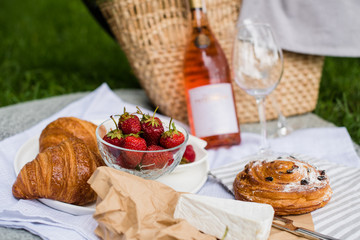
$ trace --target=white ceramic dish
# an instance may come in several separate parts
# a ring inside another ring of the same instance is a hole
[[[189,164],[177,166],[173,172],[167,175],[161,177],[157,180],[171,187],[177,191],[195,193],[203,186],[207,179],[207,173],[209,169],[207,158],[207,151],[205,150],[206,142],[196,137],[190,135],[188,143],[193,145],[197,156],[195,162]],[[14,164],[14,168],[16,175],[17,175],[25,164],[33,160],[38,153],[39,145],[39,136],[35,136],[23,144],[18,151],[15,157]],[[79,206],[70,204],[48,199],[39,199],[39,201],[46,205],[55,209],[75,215],[79,215],[92,214],[95,210],[95,203],[84,206]]]
[[[192,163],[180,165],[177,166],[172,173],[162,176],[156,180],[161,182],[171,187],[177,191],[181,192],[185,192],[194,193],[198,192],[202,186],[203,186],[207,179],[209,169],[208,158],[208,154],[205,149],[207,142],[194,136],[190,135],[188,142],[188,146],[189,144],[193,145],[196,156],[196,160]]]

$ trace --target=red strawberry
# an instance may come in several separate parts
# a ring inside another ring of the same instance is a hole
[[[103,138],[103,140],[107,142],[116,146],[120,146],[124,138],[123,135],[122,131],[118,128],[117,124],[113,117],[114,116],[110,116],[110,118],[114,121],[116,128],[116,129],[109,131]]]
[[[196,154],[194,150],[192,145],[187,145],[185,151],[181,160],[181,164],[184,164],[194,162],[196,157]]]
[[[141,168],[146,170],[149,169],[160,169],[167,165],[169,165],[169,163],[173,161],[173,157],[171,153],[169,152],[148,152],[147,154],[146,152],[141,163]],[[148,151],[152,151],[163,150],[164,148],[160,146],[156,145],[152,145],[147,148]]]
[[[137,113],[142,114],[141,125],[142,135],[143,137],[146,141],[148,146],[154,145],[158,145],[159,144],[159,140],[164,130],[161,120],[155,116],[156,110],[157,112],[158,107],[154,110],[153,116],[152,116],[142,113],[142,112],[138,107],[138,109]]]
[[[175,147],[183,143],[185,139],[184,134],[176,129],[174,122],[173,124],[171,118],[169,125],[169,130],[163,133],[159,141],[161,146],[167,149]]]
[[[129,134],[133,133],[136,134],[141,131],[141,125],[138,116],[134,115],[135,114],[130,114],[127,112],[126,111],[125,107],[124,109],[124,113],[121,115],[120,116],[118,125],[124,134]]]
[[[121,147],[134,150],[140,150],[145,151],[147,148],[146,141],[138,135],[136,134],[130,134],[128,135],[127,135],[122,143]],[[141,161],[144,154],[143,152],[142,152],[123,151],[122,157],[124,158],[123,160],[129,168],[134,169],[138,166]]]
[[[122,167],[125,168],[130,169],[134,169],[132,168],[129,166],[128,166],[127,162],[126,162],[124,157],[122,156],[124,155],[119,155],[116,160],[116,163]]]

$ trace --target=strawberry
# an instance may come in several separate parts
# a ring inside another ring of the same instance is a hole
[[[184,164],[194,162],[196,157],[196,154],[194,150],[192,145],[187,145],[185,151],[181,160],[180,164]]]
[[[161,120],[155,116],[156,110],[157,112],[158,106],[151,117],[149,114],[145,114],[138,108],[137,114],[142,114],[141,125],[142,135],[143,137],[146,141],[148,146],[154,145],[158,145],[159,144],[159,140],[164,130]]]
[[[169,160],[168,165],[169,167],[174,161],[174,159],[173,158]]]
[[[124,113],[121,115],[120,116],[118,125],[124,134],[129,134],[133,133],[136,134],[140,132],[141,130],[141,126],[139,118],[136,115],[128,113],[124,107]]]
[[[141,163],[141,168],[146,170],[151,169],[160,169],[167,165],[171,165],[169,163],[173,161],[173,157],[171,153],[166,151],[164,152],[151,152],[145,153],[145,154]],[[151,151],[164,150],[164,148],[160,146],[156,145],[152,145],[147,148],[148,151]]]
[[[171,118],[169,125],[169,130],[165,132],[161,135],[160,141],[159,141],[161,146],[167,149],[175,147],[181,144],[185,141],[185,138],[183,133],[177,130],[174,123],[172,123],[172,119]]]
[[[110,116],[110,118],[114,121],[116,128],[116,129],[109,131],[103,138],[103,140],[111,144],[116,146],[120,146],[124,138],[122,131],[119,129],[117,124],[113,117],[114,116]]]
[[[125,137],[125,138],[122,143],[121,147],[134,150],[140,150],[145,151],[147,148],[146,141],[137,134],[130,134]],[[123,160],[129,168],[134,169],[138,166],[141,161],[144,154],[143,152],[142,152],[123,151],[122,154]]]
[[[122,167],[128,169],[132,169],[135,167],[130,167],[125,160],[125,158],[123,157],[124,156],[120,154],[117,158],[116,161],[117,164]]]

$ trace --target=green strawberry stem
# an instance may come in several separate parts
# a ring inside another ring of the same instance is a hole
[[[157,106],[153,114],[153,117],[151,118],[155,119],[155,115],[157,110],[158,110],[159,106]]]
[[[137,106],[135,107],[138,109],[136,113],[142,115],[141,123],[142,122],[146,122],[144,121],[148,119],[151,117],[147,114],[143,113],[141,109]]]
[[[110,131],[105,135],[108,137],[112,139],[116,138],[121,139],[123,137],[122,132],[118,127],[118,126],[112,114],[110,117],[113,121],[116,127],[116,129]]]
[[[172,123],[173,131],[174,134],[179,135],[180,135],[180,134],[176,127],[175,128],[175,123]]]
[[[152,118],[150,118],[147,120],[146,121],[146,122],[150,122],[152,127],[153,126],[155,125],[157,128],[159,125],[160,124],[156,121],[155,120],[155,116],[157,109],[158,111],[159,106],[157,106],[153,114]]]
[[[118,125],[115,120],[112,114],[110,117],[113,121],[116,127],[116,130],[119,130]]]
[[[228,233],[229,228],[228,227],[227,225],[224,233],[224,234],[221,239],[222,240],[224,240],[226,237]]]
[[[172,120],[173,120],[171,117],[169,124],[169,131],[171,128]]]
[[[138,106],[135,107],[138,109],[136,113],[137,113],[144,116],[145,115]]]
[[[141,131],[137,133],[132,133],[124,135],[126,136],[131,136],[138,137],[139,138],[141,133],[143,132]]]
[[[121,114],[118,114],[114,115],[119,117],[118,123],[119,122],[120,125],[120,122],[123,122],[129,119],[129,118],[133,118],[134,117],[134,113],[130,114],[130,113],[126,111],[126,107],[124,107],[124,113],[120,115]],[[138,106],[137,108],[139,109]],[[135,113],[137,113],[136,111]]]
[[[126,107],[124,107],[124,113],[120,116],[124,119],[123,120],[129,119],[127,118],[130,118],[130,114],[126,111]],[[119,120],[120,122],[120,119]]]
[[[122,115],[123,117],[123,115],[128,116],[129,115],[126,111],[126,107],[124,107],[124,113],[122,114],[116,114],[115,116],[121,117],[119,118],[119,122]]]
[[[171,121],[173,120],[171,117],[169,124],[169,130],[164,133],[165,136],[167,137],[171,137],[173,134],[180,135],[180,134],[176,127],[175,128],[175,123]]]
[[[189,162],[187,159],[183,158],[182,157],[180,164],[188,164]]]
[[[173,123],[172,120],[172,118],[170,118],[169,126],[169,130],[171,130],[171,123]],[[175,127],[175,125],[172,126]]]
[[[137,106],[136,108],[138,109],[136,113],[141,114],[142,116],[142,122],[149,123],[150,121],[151,126],[154,127],[154,126],[157,127],[160,125],[157,120],[156,122],[155,120],[155,116],[157,109],[158,111],[159,106],[157,106],[154,112],[152,117],[151,118],[149,114],[147,114],[143,113],[139,107]]]

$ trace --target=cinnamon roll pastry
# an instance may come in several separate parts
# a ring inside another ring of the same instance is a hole
[[[313,166],[306,162],[299,160],[292,156],[287,156],[272,160],[257,161],[253,161],[247,164],[242,172],[237,175],[233,184],[235,198],[239,200],[249,201],[263,203],[272,205],[276,215],[291,215],[308,213],[324,206],[328,203],[331,197],[332,193],[329,182],[329,179],[324,170],[318,170]]]

